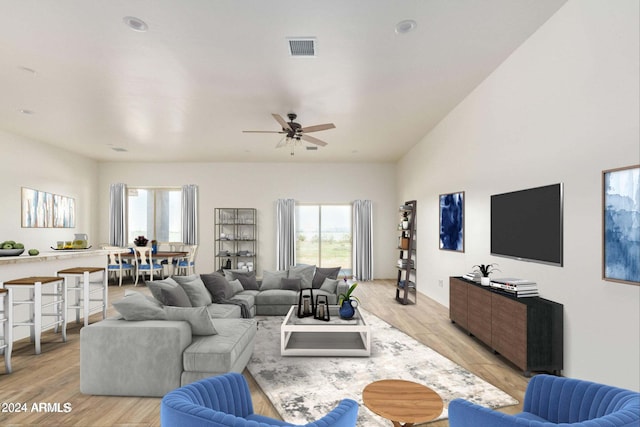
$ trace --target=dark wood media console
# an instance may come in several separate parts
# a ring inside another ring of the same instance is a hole
[[[450,320],[514,364],[528,376],[533,372],[549,372],[559,375],[563,368],[563,305],[538,297],[519,298],[459,277],[450,277]]]

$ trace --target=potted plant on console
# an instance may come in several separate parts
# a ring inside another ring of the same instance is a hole
[[[339,315],[342,318],[347,320],[352,318],[355,313],[355,309],[359,302],[358,298],[352,295],[353,291],[354,291],[358,284],[354,282],[349,288],[346,293],[341,293],[338,295]]]
[[[490,286],[490,280],[489,275],[495,271],[501,271],[496,268],[498,264],[482,264],[478,265],[474,265],[474,272],[480,272],[481,276],[481,286]]]

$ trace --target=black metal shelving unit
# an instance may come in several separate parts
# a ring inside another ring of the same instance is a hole
[[[230,268],[234,269],[243,268],[250,270],[256,271],[257,249],[257,211],[253,208],[215,208],[215,234],[216,252],[215,250],[216,269]]]
[[[398,244],[399,255],[396,267],[398,269],[396,289],[396,300],[404,305],[417,303],[416,276],[416,234],[417,202],[413,200],[411,201],[406,201],[399,209],[400,218]]]

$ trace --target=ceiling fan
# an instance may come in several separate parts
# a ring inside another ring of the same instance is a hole
[[[297,114],[293,113],[288,113],[287,116],[290,122],[287,122],[280,114],[271,114],[280,125],[282,129],[281,131],[242,131],[245,133],[271,133],[284,134],[285,136],[276,146],[276,148],[288,145],[291,145],[291,155],[294,155],[294,149],[295,145],[300,143],[301,140],[320,146],[326,146],[327,143],[319,139],[306,134],[309,133],[336,128],[334,124],[330,123],[311,126],[303,127],[298,123],[294,121],[297,117]]]

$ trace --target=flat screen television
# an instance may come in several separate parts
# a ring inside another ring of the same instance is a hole
[[[563,183],[556,184],[499,194],[491,195],[491,254],[494,255],[561,266],[563,265]]]

